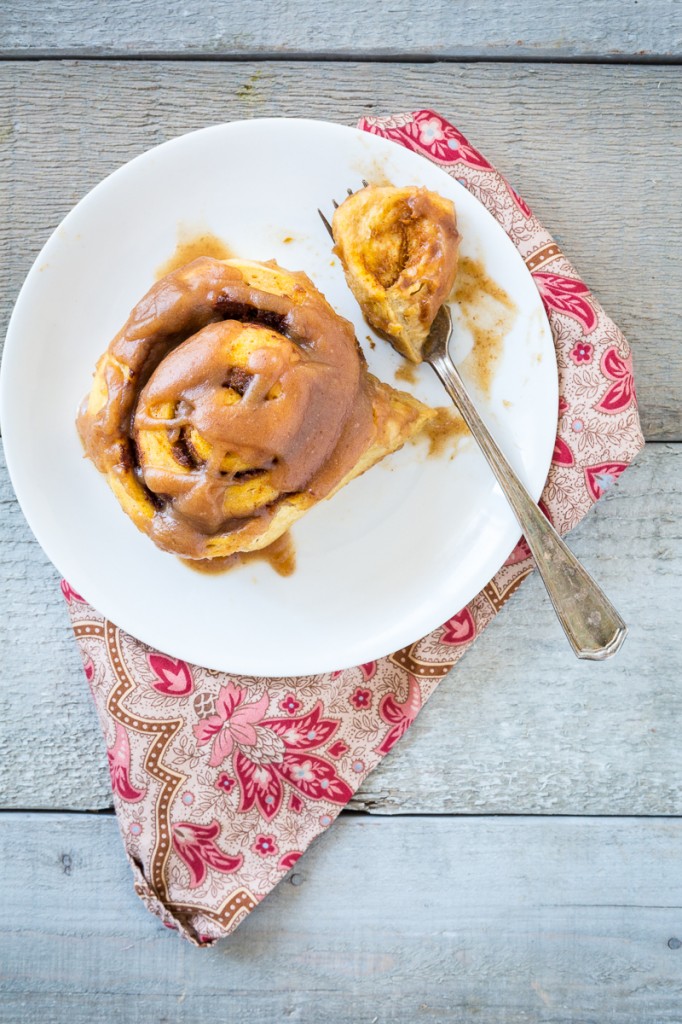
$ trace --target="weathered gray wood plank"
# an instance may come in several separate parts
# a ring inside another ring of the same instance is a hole
[[[191,948],[149,916],[135,897],[113,818],[23,814],[0,816],[0,857],[5,867],[0,955],[0,1021],[15,1024],[85,1024],[104,1019],[110,1024],[147,1024],[151,1021],[270,1023],[274,1021],[399,1024],[477,1021],[481,1024],[638,1024],[682,1021],[682,948],[673,948],[682,928],[682,878],[679,871],[681,820],[544,818],[378,819],[343,816],[297,865],[292,879],[285,880],[230,939],[207,951]]]
[[[8,212],[0,221],[0,333],[22,280],[43,242],[69,208],[108,172],[155,143],[206,124],[238,118],[271,115],[305,115],[352,124],[362,113],[393,112],[431,104],[450,116],[504,172],[536,210],[633,344],[644,426],[649,439],[682,439],[682,349],[678,341],[682,312],[682,221],[676,216],[682,112],[682,77],[676,68],[514,65],[240,64],[202,63],[10,63],[0,67],[0,182]]]
[[[274,56],[298,55],[372,56],[417,55],[438,58],[531,56],[542,57],[666,56],[679,54],[682,47],[682,20],[676,0],[650,0],[636,5],[624,0],[587,4],[574,0],[528,0],[523,4],[508,0],[399,0],[371,5],[348,0],[269,0],[266,8],[257,0],[238,3],[228,0],[146,0],[143,4],[128,0],[111,4],[86,0],[43,0],[39,9],[25,0],[5,0],[0,48],[3,54],[205,54],[250,57],[265,53]]]
[[[679,510],[682,499],[682,446],[649,445],[636,463],[571,536],[571,545],[605,588],[630,625],[630,635],[619,657],[603,665],[578,662],[570,653],[538,580],[529,580],[439,689],[402,743],[368,779],[353,806],[377,812],[600,814],[681,814],[682,782],[678,768],[682,727],[682,635],[679,612],[682,607],[682,551]],[[0,531],[7,541],[0,550],[0,574],[10,582],[0,597],[0,764],[0,805],[7,807],[107,808],[111,803],[105,754],[58,587],[58,577],[32,539],[5,480],[2,491]]]

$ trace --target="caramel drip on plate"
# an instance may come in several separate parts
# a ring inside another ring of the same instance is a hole
[[[414,385],[417,383],[417,378],[415,364],[405,361],[403,361],[395,371],[395,379],[409,384]]]
[[[228,259],[234,255],[224,241],[212,233],[189,234],[185,229],[179,228],[179,239],[175,250],[171,256],[157,268],[154,279],[158,280],[188,263],[202,256],[212,257],[218,259]]]
[[[450,298],[458,305],[464,323],[473,336],[473,347],[464,362],[467,369],[480,389],[485,393],[489,392],[497,363],[501,355],[505,337],[513,327],[517,314],[517,306],[510,297],[488,274],[482,262],[468,257],[460,257],[456,281]]]
[[[467,426],[458,411],[451,407],[437,407],[434,411],[436,415],[424,426],[424,432],[429,440],[429,450],[428,455],[436,457],[442,454],[449,443],[455,448],[459,441],[469,433]]]

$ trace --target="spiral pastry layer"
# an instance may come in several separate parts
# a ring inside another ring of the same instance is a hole
[[[201,257],[159,280],[141,300],[97,364],[92,388],[79,413],[77,425],[87,455],[105,476],[125,512],[160,548],[190,559],[217,558],[265,547],[277,539],[308,509],[378,461],[423,427],[433,412],[407,394],[396,391],[369,374],[350,323],[336,314],[305,274],[282,269],[277,264]]]
[[[370,185],[349,196],[335,211],[332,223],[335,250],[342,262],[348,283],[369,323],[384,335],[398,351],[412,362],[420,363],[422,348],[439,307],[449,298],[456,277],[460,236],[457,230],[455,209],[451,201],[424,188]]]

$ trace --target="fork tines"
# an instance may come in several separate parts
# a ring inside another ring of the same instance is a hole
[[[318,213],[322,221],[330,236],[333,241],[333,235],[331,225],[330,223],[322,211],[318,207]]]
[[[333,240],[333,234],[331,225],[323,212],[318,207],[318,213],[321,219],[330,236]],[[338,209],[339,205],[335,199],[332,199],[332,203],[335,209]],[[347,192],[349,196],[354,195],[354,190],[350,188],[347,188]],[[362,187],[368,187],[368,181],[362,178]]]

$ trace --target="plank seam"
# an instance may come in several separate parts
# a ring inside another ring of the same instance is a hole
[[[55,51],[45,50],[0,51],[0,61],[8,63],[48,61],[55,62],[70,60],[82,62],[167,62],[262,63],[345,63],[420,64],[475,64],[479,63],[498,64],[600,65],[675,66],[682,64],[682,53],[611,53],[551,55],[520,54],[445,54],[436,56],[432,53],[371,53],[355,54],[351,52],[331,53],[327,52],[287,53],[268,51],[253,53],[228,53],[193,51],[179,53],[175,51],[148,51],[132,52],[110,51],[94,54],[76,50]]]
[[[369,820],[426,819],[446,820],[469,820],[488,819],[503,820],[520,818],[525,819],[586,819],[606,821],[618,820],[625,821],[654,820],[670,822],[682,821],[682,814],[666,814],[662,813],[644,814],[585,814],[566,812],[561,813],[517,812],[446,813],[430,812],[414,812],[380,813],[344,808],[338,817],[351,818],[364,818]],[[27,814],[47,816],[64,815],[103,817],[115,817],[114,807],[96,809],[73,809],[66,807],[38,808],[0,808],[0,816]]]

